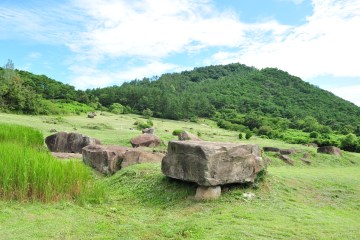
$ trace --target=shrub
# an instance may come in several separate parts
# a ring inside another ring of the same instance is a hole
[[[260,135],[264,135],[267,136],[271,133],[272,129],[270,126],[261,126],[258,131],[259,136]]]
[[[136,121],[134,124],[138,130],[143,130],[141,129],[149,128],[153,126],[153,123],[149,118],[146,123],[140,120]]]
[[[248,133],[247,131],[245,137],[247,140],[250,139],[252,136],[252,132],[248,131]]]
[[[175,129],[172,133],[172,135],[177,136],[179,136],[180,133],[184,131],[183,130],[177,129],[176,131]]]
[[[319,133],[314,131],[310,133],[309,136],[311,138],[318,138],[319,137]]]
[[[142,113],[142,114],[145,118],[150,119],[153,115],[152,109],[151,111],[148,107],[147,109],[144,109]]]
[[[110,112],[114,113],[115,114],[122,114],[124,111],[124,107],[119,103],[115,103],[111,104],[109,108]]]
[[[350,133],[341,139],[341,141],[340,145],[342,149],[349,151],[355,152],[357,150],[358,146],[358,140],[355,134]]]
[[[243,139],[243,134],[241,133],[239,133],[239,137],[238,135],[239,139]]]

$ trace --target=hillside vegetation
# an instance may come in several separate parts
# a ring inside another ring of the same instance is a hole
[[[83,204],[65,201],[48,204],[33,202],[0,201],[0,229],[1,237],[7,239],[186,239],[358,239],[360,226],[359,217],[360,211],[358,201],[360,197],[360,153],[343,152],[343,157],[315,153],[317,148],[296,144],[289,144],[282,141],[261,138],[254,136],[249,139],[238,140],[238,132],[218,128],[216,122],[206,119],[198,119],[199,123],[152,118],[158,136],[166,142],[177,137],[171,134],[176,129],[186,130],[195,134],[199,132],[204,140],[247,143],[284,148],[296,148],[298,153],[290,156],[295,160],[295,166],[288,166],[274,154],[267,154],[271,159],[267,176],[264,181],[252,187],[239,185],[227,186],[218,201],[198,202],[194,200],[196,185],[167,178],[161,173],[160,163],[151,163],[135,165],[123,169],[110,177],[98,177],[106,191],[106,198],[100,203],[87,202]],[[103,113],[92,119],[83,114],[70,116],[32,116],[0,113],[0,122],[10,122],[34,127],[39,130],[46,136],[51,134],[50,130],[54,128],[58,131],[75,131],[97,138],[106,144],[124,145],[129,146],[129,139],[141,133],[133,123],[146,120],[141,116],[130,114],[122,115]],[[300,159],[307,151],[311,165],[304,164]],[[256,194],[254,198],[247,198],[244,193]],[[87,126],[102,126],[106,123],[106,127],[91,128]]]
[[[255,135],[287,142],[304,144],[315,143],[320,146],[333,145],[348,151],[360,152],[360,107],[338,97],[329,92],[305,82],[298,78],[278,69],[268,68],[259,70],[255,68],[239,64],[234,64],[204,67],[179,73],[167,74],[150,79],[136,80],[117,86],[83,91],[77,90],[72,86],[50,79],[43,75],[37,75],[24,71],[15,70],[13,62],[9,61],[4,68],[0,68],[0,111],[33,114],[79,114],[99,110],[110,111],[117,114],[128,113],[138,113],[151,118],[151,116],[176,120],[185,119],[196,122],[199,117],[205,117],[214,120],[219,127],[239,132],[239,138]]]
[[[347,125],[355,127],[360,124],[360,108],[355,105],[336,96],[329,92],[312,85],[279,69],[267,68],[260,70],[240,64],[231,64],[198,68],[180,73],[164,74],[160,78],[137,80],[122,85],[88,91],[98,97],[101,104],[108,107],[113,103],[119,103],[125,106],[129,106],[140,113],[147,108],[153,110],[154,116],[171,119],[190,119],[194,117],[214,117],[216,112],[233,111],[239,114],[249,114],[253,113],[259,116],[265,116],[273,118],[283,118],[291,120],[303,119],[308,116],[315,118],[319,123],[329,126],[336,131]]]

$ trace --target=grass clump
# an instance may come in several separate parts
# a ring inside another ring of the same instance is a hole
[[[94,188],[90,169],[89,169],[80,162],[70,161],[60,161],[54,158],[49,152],[39,149],[43,142],[42,134],[34,129],[13,125],[8,125],[2,124],[0,127],[1,131],[0,138],[0,199],[6,200],[50,202],[62,200],[79,200],[84,201],[87,195],[91,196],[93,203],[95,198],[101,198],[101,191],[97,189],[98,193],[94,192]]]
[[[85,126],[82,127],[84,128],[96,130],[113,130],[114,128],[108,124],[100,123],[95,123],[97,124],[92,123],[88,124]]]
[[[27,127],[15,125],[5,124],[0,124],[0,142],[15,142],[22,145],[29,146],[42,146],[43,144],[43,136],[41,132],[37,130]]]

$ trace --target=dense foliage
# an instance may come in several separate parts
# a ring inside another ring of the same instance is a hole
[[[351,103],[285,72],[274,68],[267,68],[260,70],[240,64],[232,64],[223,66],[213,66],[198,68],[180,73],[164,74],[159,78],[136,80],[126,83],[121,86],[114,86],[100,89],[86,90],[89,94],[97,96],[101,104],[108,107],[115,103],[130,107],[140,114],[146,109],[150,109],[155,117],[174,119],[190,119],[194,117],[214,117],[228,122],[219,123],[219,125],[230,124],[244,125],[251,129],[260,128],[266,121],[277,122],[276,124],[281,125],[280,129],[289,126],[307,131],[329,131],[329,127],[333,130],[351,133],[360,132],[360,108]]]
[[[77,90],[72,86],[54,80],[42,75],[36,75],[29,72],[16,70],[13,63],[10,59],[7,64],[2,68],[0,68],[0,111],[21,113],[28,114],[56,114],[77,113],[91,111],[99,106],[96,98],[91,96],[83,91]]]

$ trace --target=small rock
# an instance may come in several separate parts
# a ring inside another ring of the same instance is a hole
[[[50,129],[49,133],[50,132],[53,133],[58,131],[55,129]]]
[[[243,193],[243,197],[247,199],[252,199],[256,197],[257,196],[253,193],[249,192],[247,193]]]
[[[294,149],[280,149],[280,154],[284,155],[288,155],[296,153],[296,150]]]
[[[305,158],[300,158],[301,162],[302,161],[306,164],[310,165],[312,163],[310,161]]]
[[[303,158],[307,159],[308,158],[310,157],[310,153],[306,152],[305,154],[304,152]]]
[[[286,163],[290,165],[294,165],[294,160],[292,160],[289,156],[285,155],[280,155],[280,159],[281,159]]]
[[[155,129],[153,128],[146,128],[142,130],[142,133],[153,134],[155,134]]]
[[[220,186],[208,187],[198,186],[197,190],[196,191],[195,200],[199,201],[204,200],[213,200],[219,198],[221,194],[221,188]]]
[[[191,140],[194,141],[203,141],[200,138],[189,132],[185,131],[181,132],[178,136],[178,139],[181,141]]]
[[[91,113],[88,113],[87,117],[90,118],[94,118],[96,116]]]
[[[278,152],[281,150],[279,148],[271,147],[263,147],[264,152]]]

